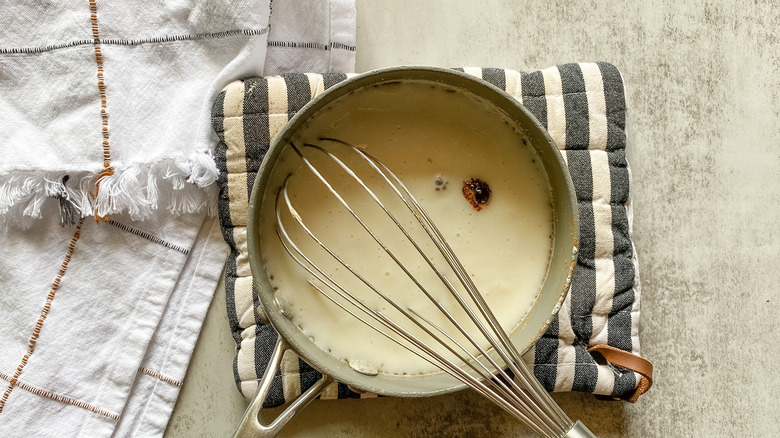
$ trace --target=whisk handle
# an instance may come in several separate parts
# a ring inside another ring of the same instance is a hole
[[[259,383],[258,392],[250,403],[233,437],[238,438],[274,438],[279,432],[296,414],[325,390],[334,380],[331,376],[323,374],[322,378],[285,408],[270,424],[264,424],[260,421],[259,414],[272,383],[281,363],[284,352],[289,349],[288,344],[279,336],[266,369]]]
[[[583,423],[577,420],[572,427],[562,438],[597,438]]]

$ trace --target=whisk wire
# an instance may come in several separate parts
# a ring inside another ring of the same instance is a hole
[[[469,356],[470,361],[466,363],[484,379],[500,389],[505,396],[509,397],[516,403],[526,406],[529,401],[519,385],[508,375],[505,369],[501,366],[480,346],[478,348],[479,354],[488,360],[493,367],[493,370],[499,370],[496,375],[473,354],[468,351],[465,347],[450,335],[446,331],[418,313],[411,310],[411,313],[425,321],[448,339],[455,344]],[[537,421],[543,421],[535,409],[528,409],[528,415]],[[478,371],[473,364],[478,364],[480,368]]]
[[[466,289],[482,314],[490,324],[492,329],[499,337],[502,345],[511,356],[511,360],[501,354],[510,369],[535,396],[537,400],[541,400],[547,410],[554,415],[553,420],[562,428],[570,427],[571,422],[559,406],[547,397],[547,393],[538,381],[526,367],[519,368],[514,365],[522,361],[519,353],[497,321],[494,315],[448,243],[437,227],[406,186],[396,175],[379,160],[367,153],[342,140],[330,138],[320,139],[341,144],[354,151],[370,163],[373,168],[379,172],[390,186],[403,201],[435,244]],[[471,312],[469,306],[465,306],[471,319],[476,322],[481,331],[490,341],[492,345],[496,345],[490,334]],[[460,304],[464,305],[460,297],[453,288],[449,288]],[[396,188],[401,187],[403,194]],[[438,270],[431,266],[439,274]]]
[[[349,143],[338,139],[322,137],[321,141],[339,144],[362,158],[384,181],[413,215],[431,240],[477,308],[477,313],[399,221],[360,176],[334,153],[318,145],[306,143],[302,146],[324,154],[334,161],[350,178],[354,180],[385,213],[422,257],[505,365],[501,366],[474,337],[421,283],[367,224],[361,218],[329,181],[295,144],[291,144],[292,148],[316,177],[437,309],[478,352],[473,353],[445,330],[413,309],[401,306],[383,293],[315,235],[292,204],[287,190],[289,175],[276,195],[277,233],[285,249],[296,263],[317,280],[309,283],[324,297],[366,325],[467,385],[531,427],[539,435],[545,437],[562,437],[573,429],[574,424],[553,400],[528,368],[443,235],[403,182],[379,160]],[[464,364],[458,365],[383,313],[372,308],[349,291],[309,258],[295,243],[286,229],[280,210],[280,200],[304,232],[332,257],[385,302],[389,304],[406,319]],[[320,284],[400,338],[403,342],[354,311],[322,288]],[[484,358],[493,369],[489,368],[479,357]]]
[[[322,138],[321,140],[334,142],[346,146],[363,158],[382,176],[385,181],[404,203],[427,233],[474,301],[480,311],[491,327],[492,333],[486,329],[482,325],[478,324],[481,331],[494,345],[496,340],[491,337],[493,332],[497,335],[503,347],[507,349],[512,356],[511,360],[503,358],[508,362],[521,360],[519,354],[514,346],[508,338],[480,293],[449,245],[434,223],[400,179],[388,168],[376,158],[344,141],[331,138]],[[393,221],[418,250],[422,252],[417,244],[367,185],[347,166],[333,154],[316,145],[306,144],[326,153],[332,158],[369,193],[373,199]],[[469,314],[470,318],[476,322],[480,320],[471,311],[454,288],[450,288],[450,291]],[[424,257],[428,264],[443,281],[446,277],[437,270],[428,258]],[[397,187],[401,188],[403,192],[399,191]]]
[[[426,332],[425,333],[442,343],[451,353],[457,356],[459,360],[469,364],[465,359],[428,329],[411,317],[410,313],[414,314],[456,343],[456,345],[473,358],[468,351],[448,334],[411,309],[404,309],[388,297],[348,264],[315,235],[310,230],[302,221],[292,205],[285,187],[280,191],[289,209],[304,231],[323,249],[381,298],[392,306],[404,316]],[[279,215],[277,231],[284,246],[296,262],[321,282],[332,289],[339,291],[341,296],[365,311],[369,310],[372,315],[375,311],[357,299],[342,286],[310,260],[298,247],[290,237]],[[397,327],[395,323],[380,312],[376,312],[376,316],[384,323]],[[477,342],[473,344],[479,349],[481,354],[486,355],[497,368],[498,366],[487,353]],[[440,310],[449,316],[452,322],[460,326],[445,307],[440,306]],[[308,264],[301,262],[300,258],[304,259]],[[317,272],[313,272],[309,266],[313,267]],[[415,342],[422,343],[415,338]],[[461,328],[465,334],[465,329]]]
[[[387,215],[413,246],[432,270],[446,286],[451,294],[462,308],[466,311],[471,321],[475,323],[490,343],[494,345],[496,342],[465,300],[452,284],[449,279],[436,268],[431,260],[393,214],[385,207],[371,188],[341,160],[333,154],[319,146],[306,143],[304,147],[309,147],[325,154],[334,161],[368,193],[372,199]],[[489,357],[476,340],[469,336],[467,331],[438,300],[436,300],[418,280],[395,255],[352,209],[340,194],[335,194],[337,198],[347,210],[371,236],[405,274],[439,311],[443,313],[450,323],[472,343],[485,357]],[[419,218],[418,213],[409,203],[380,169],[376,166],[377,160],[359,150],[355,150],[373,166],[382,176],[418,220],[425,227],[425,223]],[[296,146],[292,145],[294,149],[320,180],[331,190],[332,187],[322,175],[301,152]],[[496,367],[504,373],[503,369],[493,362]],[[344,143],[337,140],[332,140],[340,143]],[[406,195],[411,196],[408,190]]]
[[[322,140],[335,142],[346,146],[367,161],[376,172],[382,176],[384,180],[402,201],[427,233],[453,270],[460,269],[472,288],[467,290],[472,298],[481,297],[462,266],[457,259],[449,246],[441,247],[440,243],[446,245],[446,241],[411,193],[393,173],[374,157],[358,149],[346,142],[330,138],[323,138]],[[482,322],[474,312],[471,307],[443,273],[437,268],[408,232],[378,198],[374,191],[350,168],[334,154],[317,145],[307,143],[303,146],[312,148],[322,152],[332,159],[369,194],[372,199],[392,221],[414,247],[431,269],[445,285],[450,293],[466,312],[471,321],[475,323],[482,334],[493,346],[497,343],[491,331],[485,328]],[[351,214],[392,259],[438,309],[444,313],[450,322],[458,328],[464,335],[468,334],[465,330],[417,280],[400,261],[367,226],[346,203],[341,195],[335,194],[339,200]],[[491,318],[496,322],[490,326],[494,330],[499,326],[492,313],[482,313],[490,322]],[[317,177],[331,190],[332,186],[324,180],[320,172],[312,169]],[[403,194],[389,178],[395,179],[395,183],[403,188]],[[303,158],[301,152],[293,145],[294,150]],[[310,162],[304,158],[308,166],[312,166]],[[513,359],[518,360],[520,355],[516,355]],[[510,362],[509,358],[503,357],[505,361]],[[491,311],[485,306],[487,312]],[[474,347],[478,346],[474,341]]]
[[[435,366],[443,370],[500,406],[506,411],[529,424],[539,436],[554,436],[539,427],[534,420],[538,416],[527,410],[525,405],[517,402],[513,403],[503,398],[484,383],[462,370],[418,338],[402,328],[394,321],[382,313],[374,310],[358,299],[316,265],[301,251],[290,237],[279,216],[277,211],[278,228],[277,232],[286,251],[291,255],[295,262],[322,283],[335,292],[343,299],[370,316],[397,335],[421,350],[425,355],[412,349],[347,307],[317,285],[312,282],[309,283],[330,301],[366,325]],[[450,352],[463,362],[504,395],[512,397],[513,393],[503,384],[491,379],[492,374],[486,367],[482,373],[469,361],[445,344],[432,332],[418,324],[427,334],[448,348]],[[315,236],[306,232],[313,238],[330,254],[331,250]],[[373,290],[387,301],[394,303],[371,285],[366,283]],[[334,254],[340,263],[348,269],[352,268]],[[288,204],[294,217],[299,218],[292,206]],[[407,318],[412,319],[403,309],[397,308]],[[477,359],[465,349],[459,345],[471,358]],[[285,196],[287,202],[286,190],[283,189]],[[306,229],[305,224],[300,225]]]
[[[536,378],[524,366],[522,370],[517,366],[523,359],[500,325],[481,294],[450,246],[433,221],[400,178],[375,157],[349,143],[339,139],[324,137],[319,140],[342,145],[362,158],[376,171],[410,211],[435,245],[468,293],[482,315],[490,326],[488,330],[448,279],[436,268],[407,231],[379,199],[371,188],[348,166],[332,153],[317,145],[306,142],[305,146],[313,148],[327,155],[332,159],[369,194],[376,203],[401,231],[423,257],[433,271],[444,283],[450,292],[491,345],[504,347],[495,349],[510,370],[537,399],[542,399],[543,407],[539,407],[540,411],[545,409],[552,414],[552,420],[561,428],[570,427],[571,422],[556,403],[548,399],[546,392]],[[347,207],[350,212],[372,236],[383,249],[387,248],[354,212],[351,208]],[[420,287],[418,283],[399,260],[391,254],[392,260]],[[323,178],[321,173],[313,169],[311,163],[306,160],[308,166],[332,192],[332,186]],[[533,408],[538,407],[525,392],[520,393]],[[423,290],[426,296],[441,310],[439,303]],[[462,333],[466,334],[458,322],[449,319]],[[333,193],[345,206],[343,198],[339,194]],[[296,147],[296,152],[303,158],[302,154]]]

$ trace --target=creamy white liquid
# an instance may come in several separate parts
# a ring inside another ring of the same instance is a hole
[[[319,137],[335,137],[358,146],[375,156],[400,177],[435,222],[485,298],[503,327],[509,332],[519,324],[536,299],[545,277],[552,248],[552,209],[548,185],[541,164],[522,133],[497,112],[475,104],[476,97],[425,82],[404,82],[370,87],[350,94],[319,114],[315,124],[304,126],[294,143],[300,146],[307,142],[326,145]],[[324,350],[343,360],[369,363],[381,373],[420,374],[435,372],[436,368],[371,329],[330,302],[308,283],[313,277],[301,269],[283,249],[277,236],[273,208],[264,208],[260,241],[262,258],[285,313]],[[289,191],[294,207],[308,227],[345,261],[403,308],[411,308],[443,328],[448,326],[446,319],[414,284],[290,150],[285,152],[275,167],[264,200],[272,205],[279,187],[290,172]],[[416,250],[364,192],[330,160],[315,151],[303,147],[304,154],[319,165],[335,187],[429,292],[460,320],[466,319],[456,302]],[[371,307],[397,317],[391,307],[318,247],[285,211],[284,222],[296,242],[312,260],[346,288],[361,296]],[[368,166],[353,160],[350,165],[369,183],[447,277],[457,285],[457,280],[413,218]],[[460,192],[464,181],[475,177],[489,184],[492,190],[491,201],[480,211],[475,211]],[[337,146],[331,147],[341,157],[356,157]],[[422,335],[420,330],[405,322],[413,333]]]

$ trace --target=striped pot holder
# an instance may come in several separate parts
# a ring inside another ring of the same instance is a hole
[[[525,358],[548,391],[580,391],[633,402],[651,385],[652,366],[640,356],[638,332],[640,299],[637,259],[631,240],[632,211],[629,195],[630,172],[625,156],[625,102],[623,82],[619,70],[607,63],[564,64],[531,73],[500,69],[465,68],[460,70],[486,80],[515,97],[539,119],[559,147],[573,179],[579,204],[580,224],[580,250],[569,293],[556,319]],[[328,73],[324,74],[294,74],[238,80],[228,85],[215,100],[212,113],[213,128],[219,138],[216,154],[220,187],[219,214],[224,237],[232,251],[226,266],[225,281],[230,330],[238,347],[233,369],[237,387],[248,400],[254,396],[279,334],[266,322],[252,281],[247,252],[247,229],[248,200],[259,165],[272,140],[284,124],[314,96],[352,75]],[[296,397],[319,379],[321,374],[288,350],[265,403],[265,407],[279,406]],[[325,390],[321,398],[364,398],[376,395],[356,393],[340,382]]]

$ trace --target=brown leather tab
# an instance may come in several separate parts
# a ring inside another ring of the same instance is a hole
[[[604,344],[598,344],[588,348],[588,352],[595,352],[601,354],[609,363],[635,372],[641,376],[637,386],[633,393],[623,397],[620,399],[633,403],[652,386],[652,376],[653,368],[652,363],[642,357],[626,351]]]

